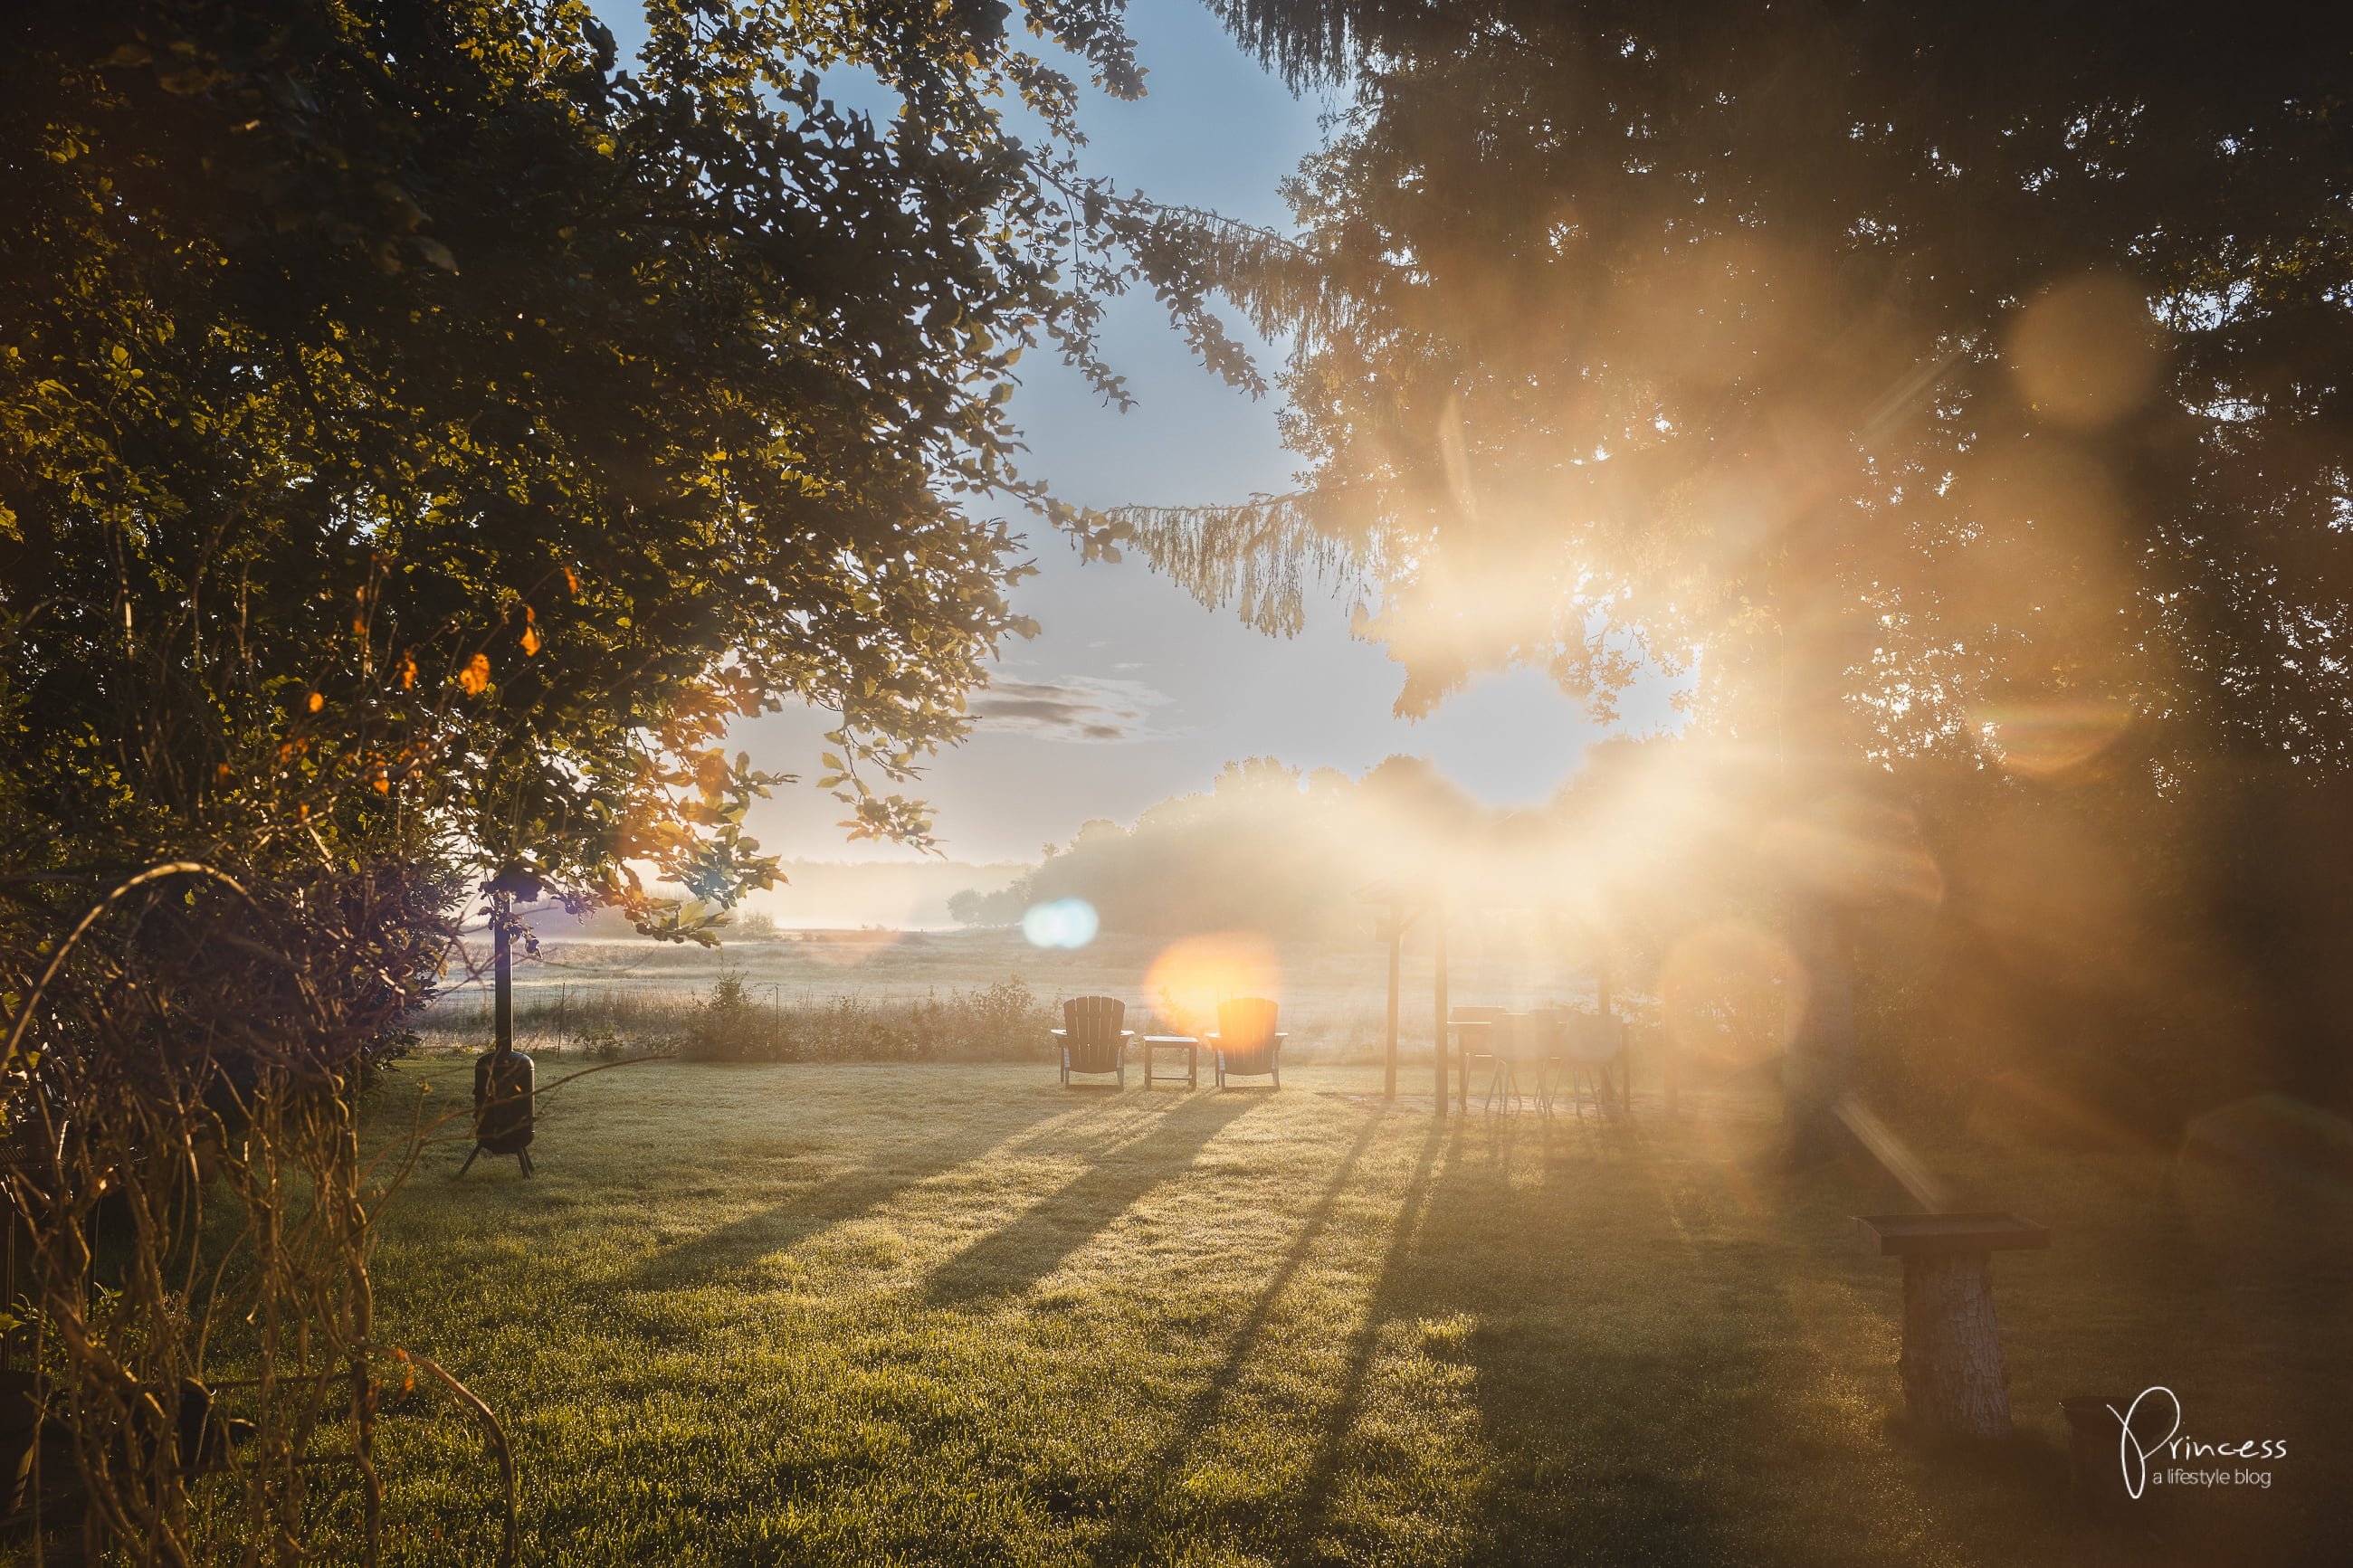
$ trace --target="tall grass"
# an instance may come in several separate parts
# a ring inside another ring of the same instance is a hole
[[[602,1061],[656,1052],[709,1061],[1043,1061],[1055,1055],[1049,1030],[1061,1025],[1062,991],[1040,992],[1018,976],[963,986],[938,986],[913,995],[876,987],[830,990],[754,978],[731,967],[700,994],[673,985],[632,985],[609,980],[520,990],[514,1012],[517,1044],[534,1053],[576,1054]],[[1353,988],[1312,988],[1282,1008],[1286,1063],[1375,1064],[1383,1059],[1383,1000]],[[489,996],[470,990],[436,1003],[414,1026],[427,1049],[480,1048],[492,1036]],[[1188,1019],[1166,1005],[1130,1007],[1125,1026],[1138,1034],[1183,1032],[1214,1025]],[[1425,1072],[1430,1028],[1425,1002],[1400,1017],[1401,1060]],[[1655,1029],[1641,1008],[1620,998],[1620,1011],[1636,1021],[1637,1057],[1647,1063],[1655,1058]],[[1688,1064],[1690,1082],[1708,1079],[1699,1064]]]
[[[600,1060],[658,1051],[709,1061],[970,1061],[1044,1059],[1050,1054],[1048,1030],[1059,1023],[1059,998],[1042,998],[1018,977],[915,997],[878,997],[854,993],[786,994],[783,987],[756,985],[727,971],[701,996],[602,984],[519,997],[514,1018],[518,1044],[536,1052],[576,1052]],[[427,1047],[455,1047],[486,1042],[492,1029],[490,1001],[486,997],[445,1003],[421,1018],[417,1031]]]

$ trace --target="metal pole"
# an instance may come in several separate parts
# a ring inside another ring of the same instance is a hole
[[[1448,968],[1444,911],[1441,907],[1431,906],[1434,951],[1434,1002],[1436,1094],[1435,1115],[1441,1119],[1446,1115],[1449,1092],[1449,1024]]]
[[[494,965],[494,1051],[501,1057],[512,1053],[513,1041],[512,957],[509,924],[511,896],[503,892],[493,894],[492,911]]]

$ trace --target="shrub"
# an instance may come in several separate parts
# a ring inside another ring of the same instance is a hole
[[[776,1037],[774,1012],[756,1004],[739,973],[724,969],[707,994],[695,1005],[681,1045],[681,1055],[689,1059],[737,1061],[772,1058]]]

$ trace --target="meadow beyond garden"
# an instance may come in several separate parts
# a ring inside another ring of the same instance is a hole
[[[1182,962],[1193,944],[1109,931],[1078,950],[1039,949],[1015,931],[807,931],[707,949],[618,941],[551,940],[515,973],[517,1043],[532,1052],[606,1059],[660,1050],[709,1060],[1044,1060],[1063,999],[1100,993],[1126,1000],[1129,1029],[1201,1027],[1216,998],[1240,991],[1280,996],[1287,1061],[1376,1062],[1382,1048],[1385,995],[1383,949],[1369,941],[1349,943],[1214,936],[1197,945],[1204,960]],[[1498,939],[1484,944],[1461,942],[1451,962],[1457,994],[1591,1004],[1592,975],[1539,944]],[[452,988],[420,1017],[419,1035],[434,1047],[480,1047],[491,1037],[491,995],[478,982]],[[1405,1000],[1405,1037],[1429,1037],[1428,956],[1418,942],[1408,952],[1417,984]]]
[[[1426,1098],[1382,1107],[1377,1070],[1307,1064],[1274,1089],[1060,1089],[1050,1066],[651,1063],[592,1073],[543,1093],[535,1180],[496,1160],[455,1182],[462,1139],[431,1148],[381,1236],[377,1321],[385,1335],[459,1372],[507,1421],[521,1468],[524,1561],[562,1564],[1524,1563],[2050,1564],[2323,1560],[2344,1457],[2327,1443],[2350,1373],[2340,1314],[2353,1268],[2341,1193],[2284,1205],[2166,1150],[2056,1152],[1957,1137],[1916,1145],[1963,1205],[2014,1208],[2052,1227],[2052,1250],[2002,1258],[1996,1285],[2019,1438],[1957,1459],[1907,1436],[1895,1364],[1900,1287],[1893,1262],[1866,1253],[1849,1216],[1907,1205],[1890,1179],[1852,1166],[1788,1177],[1769,1158],[1778,1107],[1733,1088],[1687,1092],[1672,1115],[1638,1074],[1630,1113],[1430,1117]],[[2268,1485],[2156,1494],[2126,1531],[2099,1531],[2071,1508],[2060,1399],[2155,1383],[2178,1390],[2195,1433],[2285,1438]],[[390,1563],[491,1560],[498,1493],[474,1428],[442,1403],[393,1396],[382,1422]],[[378,1134],[468,1095],[470,1060],[428,1051],[396,1064],[370,1103]]]

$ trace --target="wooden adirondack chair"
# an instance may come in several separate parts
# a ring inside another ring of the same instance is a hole
[[[1621,1020],[1570,1012],[1563,1016],[1559,1058],[1567,1068],[1569,1094],[1577,1113],[1581,1119],[1585,1101],[1590,1096],[1599,1110],[1608,1110],[1612,1095],[1611,1075],[1613,1068],[1621,1078],[1616,1093],[1623,1109],[1630,1101],[1630,1090],[1624,1080],[1630,1076],[1625,1026]]]
[[[1559,1016],[1548,1008],[1508,1013],[1493,1026],[1494,1073],[1484,1106],[1487,1110],[1514,1111],[1522,1096],[1531,1097],[1539,1114],[1551,1113],[1551,1090],[1547,1068],[1558,1051],[1562,1025]]]
[[[1452,1064],[1459,1067],[1458,1103],[1467,1111],[1473,1062],[1483,1058],[1492,1069],[1496,1060],[1497,1036],[1509,1011],[1500,1006],[1458,1005],[1450,1008],[1448,1022],[1448,1046]]]
[[[1117,1073],[1121,1089],[1125,1085],[1126,1044],[1134,1035],[1123,1028],[1124,1002],[1113,997],[1095,995],[1071,998],[1064,1003],[1065,1028],[1050,1031],[1060,1046],[1060,1082],[1067,1087],[1072,1073]]]
[[[1224,1088],[1229,1076],[1272,1076],[1273,1087],[1280,1089],[1280,1048],[1287,1036],[1276,1030],[1278,1005],[1263,998],[1237,998],[1219,1005],[1219,1030],[1207,1037],[1215,1053],[1217,1086]]]

